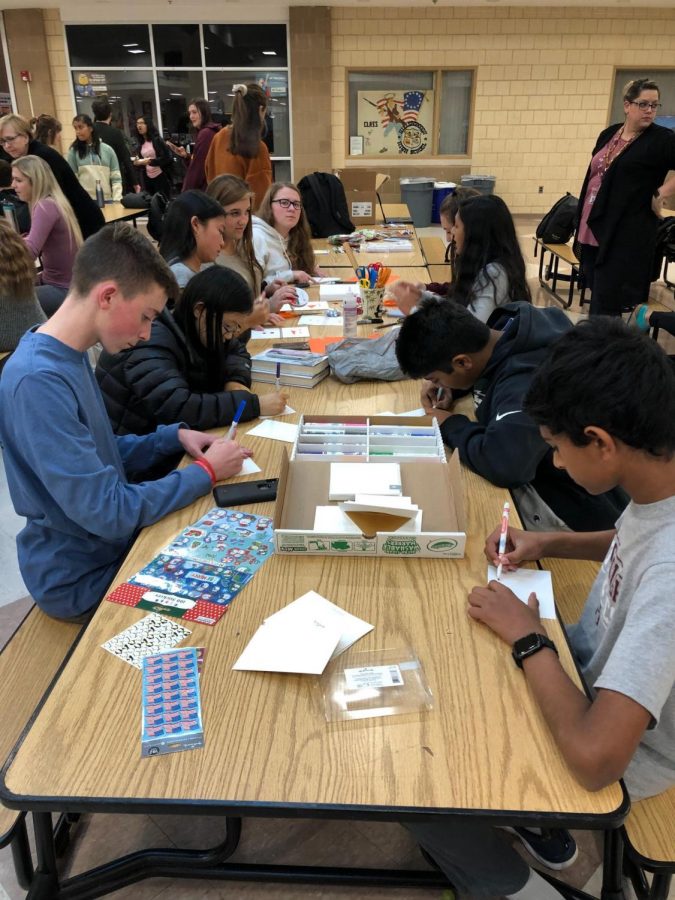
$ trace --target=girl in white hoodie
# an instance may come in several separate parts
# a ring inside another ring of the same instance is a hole
[[[309,226],[303,209],[300,193],[294,184],[275,182],[269,188],[258,211],[258,215],[253,217],[253,239],[256,258],[264,270],[264,280],[306,283],[311,281],[313,276],[322,274],[316,265]]]

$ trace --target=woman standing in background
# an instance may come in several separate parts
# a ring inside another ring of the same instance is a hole
[[[67,160],[84,189],[95,199],[97,184],[100,182],[105,201],[120,201],[122,197],[122,179],[118,159],[112,147],[102,142],[95,132],[93,122],[89,116],[83,114],[75,117],[72,122],[77,137],[69,149]]]
[[[188,114],[195,137],[195,142],[191,154],[183,147],[167,141],[168,146],[179,157],[189,162],[186,174],[183,181],[182,190],[186,191],[191,189],[206,190],[207,184],[205,165],[207,157],[212,141],[220,129],[219,125],[213,121],[211,111],[207,100],[203,99],[190,100],[188,107]]]
[[[234,85],[234,98],[231,125],[224,128],[213,138],[206,161],[206,175],[208,183],[219,174],[236,175],[247,182],[254,194],[253,210],[257,210],[272,182],[272,167],[268,149],[261,139],[263,133],[268,101],[264,92],[258,84]]]
[[[652,79],[642,78],[628,83],[624,89],[624,122],[609,126],[598,137],[581,191],[575,247],[585,285],[592,291],[590,315],[621,315],[621,311],[646,302],[648,298],[660,210],[675,196],[675,175],[666,181],[668,171],[675,168],[675,132],[654,123],[660,103],[660,90]]]
[[[147,117],[138,117],[136,121],[136,138],[139,156],[133,160],[134,165],[142,171],[142,183],[145,190],[152,195],[159,192],[170,198],[172,191],[172,185],[169,175],[173,162],[171,151],[165,142],[160,136],[153,122]]]

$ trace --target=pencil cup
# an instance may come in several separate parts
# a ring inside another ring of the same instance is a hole
[[[360,294],[363,306],[363,317],[362,321],[367,323],[372,322],[382,322],[380,314],[385,291],[385,287],[373,288],[360,287]]]

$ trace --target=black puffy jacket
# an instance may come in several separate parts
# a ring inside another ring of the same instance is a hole
[[[113,355],[103,352],[98,361],[96,375],[115,434],[145,434],[154,431],[158,425],[184,422],[196,430],[205,430],[230,424],[240,400],[248,401],[240,421],[247,421],[260,415],[258,396],[246,391],[223,391],[221,385],[208,384],[205,360],[188,346],[186,339],[170,312],[165,310],[154,322],[149,340],[129,350]],[[226,344],[226,379],[251,387],[251,360],[245,346],[236,338]]]

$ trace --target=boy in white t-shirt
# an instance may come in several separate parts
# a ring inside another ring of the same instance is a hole
[[[540,619],[534,593],[526,606],[497,581],[471,591],[468,615],[490,628],[510,646],[563,756],[582,786],[597,791],[623,777],[633,800],[654,795],[675,785],[675,490],[675,372],[660,347],[619,320],[597,317],[574,328],[553,345],[526,397],[525,408],[555,452],[554,462],[593,495],[621,486],[632,499],[613,531],[589,533],[536,533],[510,529],[507,550],[501,560],[507,570],[527,560],[555,557],[604,561],[579,622],[570,629],[571,645],[592,694],[592,701],[568,678]],[[490,826],[472,825],[472,851],[457,826],[412,825],[410,830],[456,886],[473,895],[500,894],[519,900],[544,900],[562,895],[526,866]],[[499,528],[487,538],[486,554],[491,562],[498,563]],[[518,828],[519,835],[527,844],[530,834]]]

